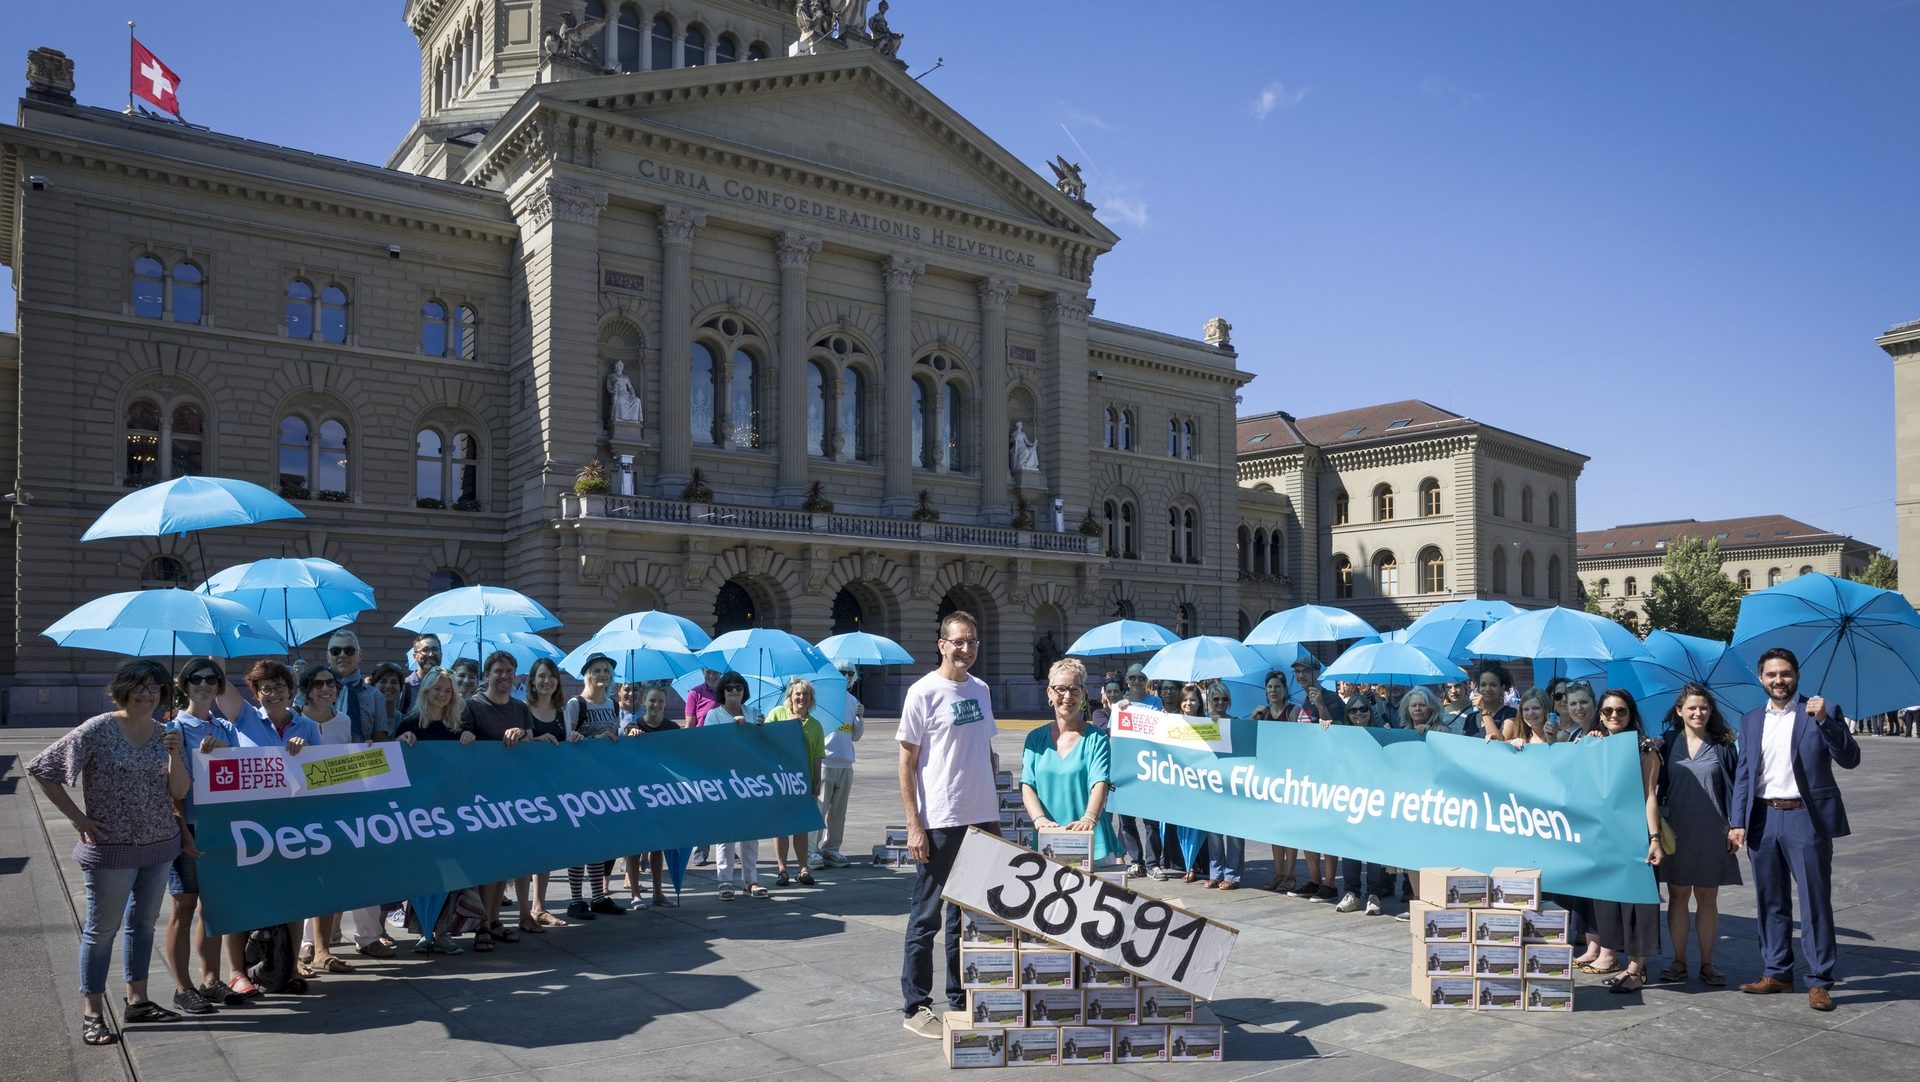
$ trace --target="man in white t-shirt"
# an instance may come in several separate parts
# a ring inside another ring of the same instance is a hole
[[[952,1010],[964,1009],[959,963],[960,910],[941,901],[942,890],[969,825],[998,832],[998,812],[992,739],[997,731],[987,685],[969,673],[980,648],[978,620],[958,610],[942,620],[938,644],[940,667],[914,683],[905,695],[897,737],[900,747],[899,776],[909,851],[919,866],[906,931],[901,982],[906,1030],[935,1040],[943,1037],[941,1017],[932,1010],[933,941],[945,918],[946,996]]]

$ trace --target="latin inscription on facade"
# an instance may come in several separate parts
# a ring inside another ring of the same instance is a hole
[[[646,282],[645,275],[615,270],[602,270],[602,288],[609,291],[644,295]]]
[[[1008,347],[1007,355],[1009,362],[1020,364],[1037,364],[1038,358],[1036,350],[1031,347],[1014,345]]]

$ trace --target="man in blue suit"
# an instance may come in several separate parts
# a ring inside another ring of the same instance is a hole
[[[1798,659],[1786,648],[1771,648],[1761,655],[1759,676],[1770,701],[1741,718],[1741,754],[1731,798],[1729,846],[1749,848],[1759,914],[1759,938],[1765,975],[1739,987],[1748,994],[1793,992],[1792,889],[1797,884],[1800,896],[1803,947],[1808,963],[1809,1006],[1817,1011],[1831,1011],[1836,948],[1831,893],[1832,839],[1851,833],[1832,766],[1851,769],[1860,763],[1861,751],[1837,707],[1829,707],[1821,697],[1805,699],[1798,695]]]

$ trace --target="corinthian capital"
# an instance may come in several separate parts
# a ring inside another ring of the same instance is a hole
[[[570,223],[595,226],[608,201],[607,191],[548,177],[521,196],[519,215],[527,228],[537,228],[555,220]]]
[[[924,262],[904,256],[891,256],[884,262],[882,272],[885,292],[894,293],[911,292],[915,279],[925,272]]]
[[[1003,277],[988,277],[979,283],[978,288],[979,300],[982,310],[1003,311],[1010,297],[1019,292],[1019,284],[1013,280]]]
[[[670,205],[662,208],[658,216],[661,240],[664,245],[686,247],[691,245],[695,231],[705,226],[707,219],[705,211],[676,205]]]
[[[780,234],[776,240],[776,249],[779,267],[784,270],[803,270],[809,267],[811,256],[821,250],[822,242],[819,238],[805,235],[790,230]]]
[[[1043,315],[1047,322],[1075,325],[1084,325],[1093,310],[1095,301],[1087,297],[1068,294],[1055,294],[1043,307]]]

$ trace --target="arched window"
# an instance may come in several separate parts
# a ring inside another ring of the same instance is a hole
[[[1739,590],[1744,593],[1752,590],[1752,574],[1750,570],[1742,568],[1737,574],[1736,581]]]
[[[1429,478],[1422,481],[1419,487],[1420,513],[1424,516],[1434,516],[1442,513],[1442,500],[1439,482],[1435,479]]]
[[[911,462],[913,467],[923,469],[930,467],[931,459],[928,446],[929,415],[933,396],[925,381],[916,378],[912,382],[911,439]]]
[[[764,436],[761,381],[765,375],[761,363],[768,346],[740,317],[723,313],[705,320],[691,349],[691,401],[695,440],[733,449],[758,449]],[[709,437],[702,439],[702,420],[709,417]]]
[[[1548,559],[1547,576],[1547,596],[1550,601],[1561,601],[1562,593],[1561,577],[1562,571],[1560,557],[1556,554],[1551,554]]]
[[[869,456],[867,436],[865,378],[859,369],[849,366],[841,370],[839,380],[839,423],[837,435],[840,439],[839,457],[843,461],[866,460]]]
[[[290,414],[280,420],[277,461],[279,494],[286,499],[316,499],[332,502],[347,502],[350,498],[348,470],[350,459],[347,425],[335,418],[325,418],[315,425],[302,415]]]
[[[1197,614],[1193,605],[1189,603],[1180,603],[1176,609],[1176,626],[1178,635],[1183,638],[1190,637],[1196,633],[1197,619]]]
[[[205,414],[197,404],[184,403],[174,407],[171,417],[169,479],[205,474],[203,455],[205,433]]]
[[[1814,572],[1814,567],[1811,565],[1802,565],[1799,571],[1799,575],[1806,575]]]
[[[1632,576],[1628,576],[1624,581],[1624,588],[1625,596],[1630,597],[1638,596],[1638,588],[1637,579]]]
[[[438,300],[430,299],[422,305],[421,320],[420,346],[422,354],[435,357],[446,356],[448,352],[448,312],[446,306]]]
[[[655,71],[671,69],[674,65],[674,35],[671,21],[663,14],[654,18],[651,24],[650,69]]]
[[[205,474],[206,420],[204,410],[194,401],[173,400],[169,402],[144,393],[128,402],[121,417],[123,453],[120,466],[122,481],[127,488],[138,488],[179,477]]]
[[[1268,549],[1268,573],[1277,576],[1284,574],[1284,541],[1281,529],[1277,526],[1269,536]]]
[[[325,287],[321,292],[319,325],[322,341],[343,345],[347,341],[349,332],[348,294],[343,287],[336,284]]]
[[[444,592],[448,590],[464,587],[467,583],[463,576],[457,572],[449,569],[440,569],[430,574],[427,583],[427,591],[429,595]]]
[[[1237,560],[1239,573],[1246,574],[1254,572],[1253,555],[1257,538],[1259,543],[1264,543],[1264,530],[1250,534],[1248,527],[1243,524],[1238,527],[1236,538]]]
[[[190,588],[190,582],[185,563],[178,558],[167,555],[155,555],[144,562],[140,574],[143,589]]]
[[[1341,526],[1349,524],[1350,505],[1349,498],[1345,491],[1337,491],[1334,496],[1333,503],[1333,525]]]
[[[1183,558],[1181,549],[1182,535],[1182,527],[1180,509],[1172,506],[1169,510],[1169,562],[1180,563]]]
[[[1398,595],[1398,573],[1397,560],[1391,551],[1384,551],[1376,554],[1373,560],[1373,576],[1378,596],[1391,597]]]
[[[311,495],[311,471],[309,457],[311,438],[310,427],[303,417],[289,416],[282,419],[279,426],[279,446],[278,491],[283,499],[308,499]]]
[[[1337,599],[1351,599],[1354,595],[1353,570],[1351,561],[1345,554],[1335,556],[1333,563],[1334,594]]]
[[[437,509],[449,507],[458,510],[476,511],[481,509],[479,478],[480,457],[477,438],[471,430],[455,429],[448,434],[436,428],[424,428],[416,433],[416,502],[418,506]]]
[[[1140,547],[1138,541],[1138,514],[1136,506],[1130,501],[1123,501],[1120,508],[1122,525],[1122,556],[1128,559],[1140,559]]]
[[[451,355],[463,361],[473,361],[477,359],[477,312],[472,306],[463,304],[456,307],[452,328],[453,338]]]
[[[172,305],[174,322],[186,324],[199,324],[202,320],[202,311],[204,296],[204,275],[198,266],[190,262],[181,262],[174,265],[172,277]]]
[[[1497,478],[1492,481],[1490,502],[1492,515],[1496,517],[1505,517],[1505,488],[1503,480]]]
[[[146,487],[163,479],[160,453],[161,443],[161,414],[158,404],[142,397],[128,404],[124,417],[124,456],[122,468],[125,485],[130,488]]]
[[[712,350],[704,343],[696,342],[691,345],[690,422],[692,438],[696,443],[711,445],[717,443],[716,414],[715,408],[716,366]]]
[[[1192,509],[1186,509],[1182,512],[1183,532],[1183,550],[1185,562],[1189,564],[1199,564],[1201,560],[1200,534],[1198,524],[1198,512]]]
[[[934,352],[916,361],[914,377],[916,466],[944,473],[964,471],[972,465],[971,409],[966,390],[955,378],[960,370],[954,358],[943,352]]]
[[[1520,498],[1520,517],[1522,522],[1529,523],[1533,522],[1533,493],[1530,486],[1523,486]]]
[[[1383,483],[1376,486],[1373,492],[1373,509],[1376,522],[1390,521],[1393,517],[1394,505],[1394,495],[1392,487],[1387,484]]]
[[[1596,596],[1605,597],[1610,595],[1611,583],[1609,578],[1603,577],[1597,580],[1596,589]]]
[[[164,264],[157,258],[143,255],[134,260],[131,308],[132,314],[140,318],[160,319],[164,317],[166,284]]]
[[[1197,460],[1199,456],[1195,426],[1192,421],[1183,422],[1182,431],[1182,457],[1189,460]]]
[[[1439,548],[1430,546],[1422,550],[1418,556],[1421,577],[1420,592],[1428,594],[1446,593],[1445,556]]]
[[[641,71],[641,49],[642,39],[641,16],[638,10],[630,5],[622,5],[615,29],[615,52],[618,70],[625,73]]]
[[[684,36],[682,54],[684,67],[700,66],[706,63],[706,37],[704,28],[697,24],[687,28]]]
[[[760,446],[760,409],[755,357],[744,349],[734,349],[729,366],[727,407],[728,435],[726,446],[733,448],[756,448]]]
[[[1490,562],[1490,585],[1493,592],[1503,594],[1508,593],[1507,568],[1507,558],[1504,546],[1496,544],[1491,551]]]
[[[1535,568],[1535,560],[1531,551],[1524,551],[1521,556],[1520,569],[1520,591],[1522,596],[1530,598],[1536,596]]]
[[[827,448],[827,376],[824,368],[818,362],[811,362],[806,366],[807,382],[807,454],[815,456],[825,456]]]
[[[1176,459],[1180,454],[1180,426],[1177,418],[1169,418],[1167,425],[1167,455]]]
[[[309,340],[313,338],[315,294],[311,284],[301,279],[292,279],[286,284],[285,327],[286,336],[292,339]]]
[[[739,60],[739,47],[737,39],[731,33],[722,33],[717,40],[715,48],[715,58],[717,63],[727,63]]]
[[[1110,449],[1117,447],[1118,412],[1113,408],[1108,406],[1104,412],[1103,445]]]
[[[1767,586],[1770,588],[1779,584],[1782,578],[1782,570],[1778,567],[1773,567],[1768,570],[1767,575]]]
[[[1550,492],[1547,498],[1547,510],[1548,526],[1557,528],[1560,524],[1559,497],[1557,492]]]
[[[1116,501],[1109,499],[1102,504],[1103,515],[1105,527],[1105,552],[1109,559],[1119,558],[1121,554],[1119,512]]]
[[[1130,451],[1135,449],[1133,432],[1134,424],[1134,416],[1131,410],[1122,409],[1119,416],[1119,449]]]
[[[747,57],[748,61],[758,61],[768,59],[771,55],[771,50],[764,42],[756,41],[748,48]]]

